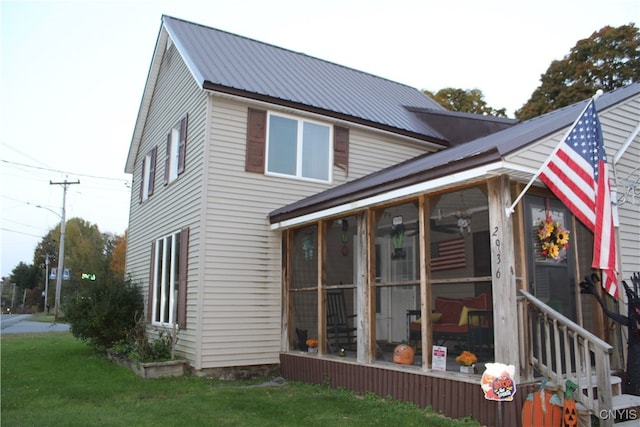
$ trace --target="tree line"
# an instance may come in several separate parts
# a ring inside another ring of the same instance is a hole
[[[80,218],[71,218],[66,222],[64,268],[70,270],[70,278],[62,281],[61,301],[88,286],[108,285],[124,278],[124,270],[127,239],[127,230],[122,235],[100,232],[98,225],[91,223]],[[47,274],[51,275],[51,269],[57,268],[60,237],[60,223],[45,235],[35,248],[32,265],[22,262],[15,267],[7,280],[3,280],[3,283],[15,284],[15,288],[3,286],[2,305],[4,310],[10,307],[14,311],[32,312],[46,310],[44,293],[47,288],[47,303],[54,308],[56,280],[50,276],[47,287]]]

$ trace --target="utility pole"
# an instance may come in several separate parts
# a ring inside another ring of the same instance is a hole
[[[64,248],[66,224],[66,194],[68,186],[74,184],[80,184],[79,180],[72,182],[66,180],[63,182],[56,182],[50,181],[50,185],[63,185],[63,197],[62,210],[60,234],[60,241],[58,259],[58,264],[56,276],[55,308],[55,321],[57,321],[59,312],[61,288],[62,286],[63,271],[64,263],[63,264],[64,256]]]
[[[44,304],[43,311],[47,311],[48,300],[48,296],[49,274],[49,267],[50,263],[49,259],[50,255],[46,253],[45,264],[45,283],[44,300]]]

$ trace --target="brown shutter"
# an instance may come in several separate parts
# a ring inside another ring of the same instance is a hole
[[[157,150],[157,146],[154,146],[151,151],[150,156],[150,168],[149,175],[148,192],[148,196],[152,195],[154,191],[155,176],[156,164]]]
[[[178,280],[177,312],[177,317],[176,321],[181,329],[186,328],[187,320],[186,312],[187,306],[187,289],[188,265],[189,227],[184,227],[180,233],[180,246]]]
[[[266,138],[266,124],[267,116],[266,111],[248,108],[247,131],[246,152],[245,171],[256,173],[264,173]]]
[[[151,246],[150,268],[149,281],[148,295],[147,306],[147,322],[151,323],[153,319],[153,308],[154,288],[155,290],[154,283],[155,257],[156,242],[153,240]]]
[[[146,185],[144,177],[145,177],[145,168],[146,160],[143,156],[141,173],[140,180],[140,186],[139,197],[140,203],[142,203],[144,199],[144,186]]]
[[[348,175],[349,159],[349,129],[344,127],[334,126],[334,165],[344,170]]]
[[[187,113],[181,120],[180,123],[179,149],[178,154],[178,166],[177,173],[180,174],[185,171],[186,146],[187,138]]]

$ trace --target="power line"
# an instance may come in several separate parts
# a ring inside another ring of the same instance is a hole
[[[49,168],[37,166],[30,165],[22,163],[1,159],[2,162],[8,164],[40,170],[76,176],[80,176],[90,178],[106,180],[114,181],[118,181],[125,182],[125,184],[128,184],[128,180],[120,178],[116,178],[99,176],[86,174],[77,173],[65,171]]]

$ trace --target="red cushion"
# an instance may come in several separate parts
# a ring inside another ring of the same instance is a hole
[[[435,324],[458,323],[461,311],[462,311],[463,305],[462,301],[460,300],[438,297],[435,302],[435,311],[442,314],[442,316],[437,323],[433,323]]]
[[[468,325],[459,326],[458,323],[439,324],[437,323],[433,325],[433,332],[448,333],[468,333]]]

